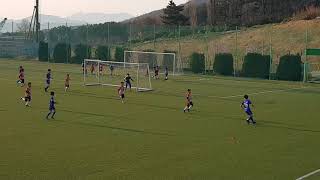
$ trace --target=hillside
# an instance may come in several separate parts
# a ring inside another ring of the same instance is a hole
[[[229,1],[223,0],[190,0],[193,2],[191,4],[190,1],[182,5],[185,7],[184,14],[190,17],[191,8],[195,8],[197,16],[197,24],[202,25],[225,25],[250,26],[269,23],[276,23],[281,22],[286,19],[292,16],[296,12],[306,7],[313,5],[319,6],[320,4],[319,0],[287,0],[283,1],[275,0],[233,0]],[[141,24],[162,24],[160,17],[163,14],[162,9],[131,19],[130,22]]]
[[[270,51],[270,39],[272,42],[272,54],[276,62],[280,56],[289,53],[295,54],[304,52],[305,46],[305,40],[306,28],[309,28],[309,41],[308,46],[314,48],[320,48],[320,19],[316,20],[308,21],[295,21],[284,23],[259,26],[243,29],[237,33],[233,31],[221,33],[209,33],[207,38],[203,35],[191,36],[185,37],[181,39],[181,53],[183,62],[186,63],[192,52],[201,52],[206,54],[208,48],[210,63],[216,53],[223,52],[229,52],[235,55],[237,50],[238,58],[240,61],[246,52],[260,52],[268,55]],[[178,52],[179,44],[177,39],[158,39],[156,43],[151,42],[147,43],[133,44],[132,48],[136,50],[140,50],[153,49],[158,52],[162,52],[165,50],[170,50]]]

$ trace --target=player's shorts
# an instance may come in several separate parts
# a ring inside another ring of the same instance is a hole
[[[130,89],[132,86],[130,82],[126,82],[126,88],[129,86]]]
[[[57,109],[53,106],[50,106],[49,108],[49,112],[50,110],[51,112],[56,110]]]
[[[65,87],[69,88],[71,86],[69,84],[65,84]]]
[[[168,76],[168,73],[165,73],[165,76]]]
[[[191,101],[187,103],[187,106],[194,106],[193,102]]]
[[[252,112],[249,108],[248,110],[245,110],[245,113],[250,116],[254,114]]]
[[[121,94],[120,96],[123,100],[125,98],[125,94]]]
[[[31,96],[26,96],[25,98],[25,102],[31,102]]]
[[[47,80],[46,83],[48,85],[50,85],[51,81],[50,83],[50,80]]]
[[[24,79],[20,79],[20,83],[24,84],[25,82],[25,80]]]
[[[155,76],[158,76],[159,74],[159,72],[157,70],[155,73]]]

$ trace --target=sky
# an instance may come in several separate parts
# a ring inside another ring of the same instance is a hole
[[[135,16],[141,15],[148,12],[159,9],[164,8],[170,0],[40,0],[40,8],[41,14],[52,15],[63,17],[69,16],[73,14],[81,12],[84,13],[128,13]],[[0,17],[6,17],[10,19],[19,19],[27,17],[32,15],[33,7],[35,3],[35,0],[0,0]],[[178,4],[184,3],[188,0],[173,0]]]

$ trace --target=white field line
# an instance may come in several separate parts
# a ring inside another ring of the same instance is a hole
[[[302,180],[316,174],[320,172],[320,169],[319,169],[317,170],[316,170],[303,176],[296,179],[297,180]]]
[[[248,93],[248,95],[253,95],[266,94],[270,93],[283,92],[294,90],[298,90],[308,88],[306,87],[301,87],[297,88],[286,89],[276,90],[264,91],[252,93]],[[208,98],[213,98],[228,99],[233,98],[242,97],[245,95],[243,94],[239,95],[225,96],[224,97],[218,96],[208,96]]]
[[[15,85],[16,83],[14,82],[18,80],[19,79],[15,80],[12,80],[4,78],[0,78],[0,80],[4,81],[13,82]],[[59,80],[55,79],[52,79],[52,82],[61,82],[64,86],[63,82],[66,82],[63,80],[57,79]],[[78,82],[73,83],[73,82],[70,84],[79,85],[84,85],[84,83]],[[43,80],[43,84],[45,84],[45,80]],[[25,82],[28,83],[28,81]]]

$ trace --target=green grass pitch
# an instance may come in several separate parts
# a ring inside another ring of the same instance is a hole
[[[0,145],[0,179],[33,180],[37,179],[60,180],[75,180],[122,179],[145,180],[207,179],[228,180],[292,180],[320,168],[320,112],[320,85],[285,82],[205,76],[177,76],[167,81],[153,80],[154,91],[142,93],[127,92],[127,103],[122,104],[118,98],[115,87],[82,87],[81,65],[51,64],[27,61],[0,60],[0,67]],[[45,75],[48,68],[53,70],[53,81],[52,90],[56,91],[57,109],[56,120],[44,120],[48,109],[49,95],[44,92]],[[18,65],[24,65],[26,72],[26,80],[33,82],[33,100],[30,108],[26,108],[20,98],[24,93],[24,89],[16,85]],[[245,121],[246,116],[240,108],[243,94],[249,94],[255,105],[254,112],[258,123],[256,127],[247,125]],[[193,89],[195,107],[191,113],[183,114],[184,95],[187,88]],[[67,73],[71,74],[71,91],[64,93],[64,78]]]

